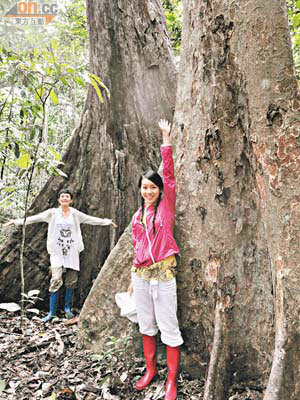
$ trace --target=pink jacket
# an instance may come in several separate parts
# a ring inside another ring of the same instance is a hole
[[[146,228],[143,227],[141,220],[142,209],[140,207],[134,215],[132,221],[132,226],[134,253],[134,266],[139,267],[145,267],[162,260],[173,254],[180,253],[174,238],[173,234],[175,210],[176,197],[174,168],[174,164],[172,156],[172,145],[161,146],[161,153],[163,165],[163,179],[164,187],[163,196],[158,208],[155,221],[155,235],[153,232],[153,226],[152,224],[154,212],[154,206],[148,207],[146,211]]]

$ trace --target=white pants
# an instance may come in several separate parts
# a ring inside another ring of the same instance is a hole
[[[177,291],[175,278],[166,282],[162,281],[152,280],[148,281],[138,277],[135,273],[132,273],[132,277],[133,293],[136,306],[139,328],[142,335],[155,336],[158,332],[159,329],[161,333],[161,339],[164,344],[174,347],[181,345],[183,341],[179,328],[177,316]]]

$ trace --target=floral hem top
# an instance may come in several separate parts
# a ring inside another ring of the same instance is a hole
[[[137,267],[133,266],[130,271],[133,272],[140,278],[146,280],[150,280],[152,279],[162,281],[168,281],[174,278],[176,274],[176,258],[174,254],[168,257],[149,266],[145,267]]]

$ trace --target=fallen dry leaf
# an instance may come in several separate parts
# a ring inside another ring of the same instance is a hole
[[[66,322],[57,318],[55,323],[43,324],[37,319],[33,317],[24,319],[24,328],[21,329],[20,317],[12,315],[5,311],[0,311],[0,400],[97,400],[101,399],[114,400],[144,400],[146,395],[149,400],[162,399],[166,374],[165,359],[159,361],[159,375],[157,380],[151,384],[146,392],[136,392],[134,388],[135,383],[145,371],[143,359],[135,357],[124,344],[126,340],[112,340],[108,338],[110,345],[99,354],[82,349],[77,337],[78,326],[76,317]],[[186,373],[182,372],[179,377],[178,392],[178,400],[199,400],[203,399],[204,380],[193,380]],[[229,396],[236,400],[262,400],[263,387],[249,386],[245,387],[234,386],[230,391]]]

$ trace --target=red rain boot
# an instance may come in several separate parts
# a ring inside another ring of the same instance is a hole
[[[137,382],[135,386],[136,390],[142,390],[148,385],[149,385],[152,380],[157,373],[156,364],[156,340],[155,336],[151,336],[143,335],[142,337],[143,339],[144,355],[146,363],[146,372],[144,376]]]
[[[164,399],[167,400],[176,400],[177,396],[177,375],[179,370],[180,354],[180,346],[174,347],[168,346],[167,344],[167,357],[168,375],[166,384],[165,389],[165,395]]]

